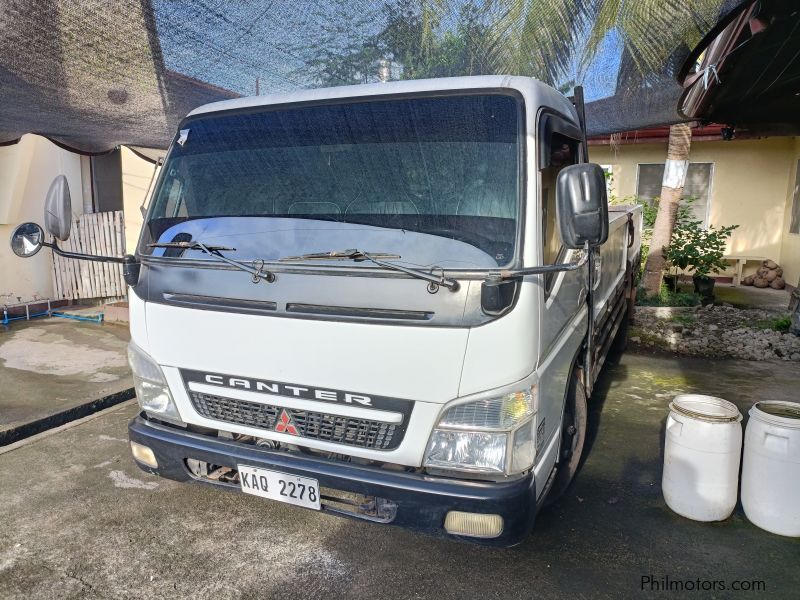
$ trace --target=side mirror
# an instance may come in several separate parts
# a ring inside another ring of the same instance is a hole
[[[66,241],[70,235],[72,214],[71,205],[71,199],[68,182],[64,175],[60,175],[55,178],[51,184],[47,194],[45,203],[44,222],[46,230],[57,239],[61,241]]]
[[[566,167],[559,172],[556,184],[556,203],[557,215],[562,242],[567,249],[582,249],[587,243],[591,247],[599,246],[608,239],[608,208],[606,184],[604,172],[598,164],[584,163]]]
[[[10,243],[13,253],[22,258],[28,258],[37,254],[42,247],[47,247],[63,258],[122,264],[125,281],[132,286],[138,284],[140,265],[134,256],[128,254],[123,257],[112,256],[92,255],[62,250],[56,241],[49,242],[45,240],[45,232],[37,223],[27,222],[16,227],[12,233]],[[47,229],[57,240],[66,241],[69,237],[71,226],[71,201],[67,179],[62,175],[53,180],[47,195],[45,210],[45,221]]]
[[[27,222],[16,227],[11,236],[11,248],[14,254],[25,259],[34,256],[42,248],[45,235],[41,227],[37,223]]]

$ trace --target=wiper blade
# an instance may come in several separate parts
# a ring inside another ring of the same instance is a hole
[[[265,261],[260,259],[253,262],[253,267],[241,262],[226,257],[221,254],[222,251],[235,251],[235,248],[220,246],[209,246],[197,241],[187,241],[183,242],[168,242],[148,244],[148,247],[159,248],[179,248],[187,250],[198,250],[211,257],[231,265],[245,272],[251,274],[253,283],[257,283],[263,279],[269,283],[275,282],[275,277],[274,273],[264,269]]]
[[[183,241],[181,242],[165,242],[148,244],[148,247],[153,248],[175,248],[187,250],[203,250],[203,248],[212,252],[225,251],[234,251],[237,249],[223,246],[204,245],[195,241]]]
[[[454,292],[460,290],[460,285],[457,280],[445,277],[442,269],[439,275],[434,274],[434,269],[428,272],[403,266],[383,260],[388,258],[399,259],[401,255],[384,253],[369,253],[355,249],[314,253],[297,256],[283,257],[278,260],[284,262],[311,260],[340,260],[369,261],[379,266],[405,273],[413,277],[429,282],[428,290],[434,294],[440,285]]]
[[[348,249],[346,250],[335,250],[327,252],[310,253],[297,256],[289,256],[280,258],[279,261],[283,262],[287,262],[311,260],[353,260],[357,262],[366,260],[370,260],[365,252],[355,249]],[[374,253],[369,253],[369,257],[381,259],[398,259],[402,257],[396,254],[376,252]]]

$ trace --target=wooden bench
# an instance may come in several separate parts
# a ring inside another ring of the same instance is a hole
[[[762,262],[766,259],[764,257],[750,256],[737,256],[727,255],[722,258],[728,261],[735,262],[735,272],[732,283],[733,286],[738,286],[741,284],[743,269],[747,262],[752,261]]]

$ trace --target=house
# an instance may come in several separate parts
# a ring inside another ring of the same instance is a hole
[[[690,160],[684,195],[696,198],[692,204],[695,215],[706,224],[717,226],[739,224],[729,242],[726,254],[735,257],[753,257],[773,260],[782,266],[787,285],[796,286],[800,277],[800,137],[750,137],[746,134],[736,134],[732,140],[724,140],[722,134],[730,132],[717,125],[694,126]],[[590,161],[603,165],[610,174],[610,193],[619,198],[636,196],[641,200],[648,200],[660,194],[669,130],[667,126],[589,139]],[[744,275],[753,273],[759,265],[757,260],[749,260],[744,266]],[[721,275],[733,278],[734,272],[732,268]]]
[[[84,214],[125,210],[125,251],[130,252],[134,250],[142,220],[139,208],[153,176],[155,164],[130,148],[122,147],[106,155],[86,156],[64,149],[42,136],[26,134],[17,143],[0,146],[0,259],[0,307],[40,299],[60,300],[54,288],[54,265],[51,250],[44,249],[29,260],[21,260],[12,253],[8,241],[14,228],[22,222],[31,221],[43,224],[44,201],[49,187],[54,178],[61,174],[66,176],[71,193],[73,215],[77,220]]]
[[[124,212],[124,248],[117,252],[134,252],[142,222],[141,206],[157,171],[157,157],[165,155],[165,150],[120,146],[106,153],[89,155],[68,147],[61,141],[30,133],[13,140],[0,139],[0,308],[38,300],[64,302],[65,296],[56,289],[57,265],[50,250],[45,248],[29,260],[21,260],[12,253],[8,241],[14,228],[21,223],[31,221],[43,224],[44,201],[49,187],[54,178],[61,174],[66,175],[71,195],[73,216],[77,220],[88,213]],[[170,130],[174,131],[178,121],[194,107],[210,102],[238,97],[234,92],[167,70],[164,83],[170,109],[167,114]],[[81,298],[101,298],[110,294],[96,291]],[[25,313],[24,307],[16,307],[15,311]]]

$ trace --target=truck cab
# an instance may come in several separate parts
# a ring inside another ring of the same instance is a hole
[[[231,100],[199,107],[182,120],[156,182],[134,258],[129,260],[130,358],[141,412],[128,428],[134,456],[142,469],[170,479],[229,488],[313,509],[489,544],[513,545],[528,535],[538,508],[564,491],[578,468],[586,425],[586,400],[611,343],[625,323],[639,254],[639,211],[608,212],[601,169],[587,163],[584,128],[573,101],[530,77],[490,76],[382,83]]]

